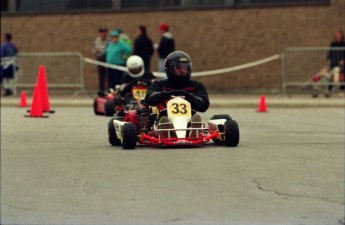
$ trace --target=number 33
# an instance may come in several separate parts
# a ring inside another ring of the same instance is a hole
[[[178,104],[179,103],[173,103],[172,106],[173,106],[173,110],[172,112],[173,114],[177,114],[182,113],[180,114],[185,114],[187,113],[187,109],[185,108],[187,108],[186,104],[182,103]]]

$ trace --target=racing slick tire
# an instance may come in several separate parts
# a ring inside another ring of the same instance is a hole
[[[225,122],[224,126],[224,130],[225,134],[224,136],[225,140],[224,141],[226,146],[229,147],[235,147],[238,145],[240,136],[239,131],[239,127],[236,121],[234,120],[229,120]]]
[[[93,107],[95,115],[101,115],[103,114],[97,111],[98,106],[97,99],[94,99]]]
[[[133,149],[136,147],[137,139],[137,130],[136,126],[132,123],[125,123],[122,128],[122,147],[125,149]]]
[[[115,112],[115,104],[114,100],[109,100],[107,101],[106,102],[104,108],[104,112],[105,116],[113,116]]]
[[[227,114],[215,114],[217,115],[213,115],[211,118],[211,120],[216,119],[226,119],[226,121],[231,120],[233,119]],[[223,145],[224,143],[224,141],[214,138],[215,139],[212,139],[214,143]]]
[[[116,119],[122,121],[123,121],[123,118],[121,117],[114,117],[116,118],[112,118],[108,123],[108,137],[109,143],[113,146],[121,146],[121,142],[119,138],[118,140],[116,133],[113,121]]]

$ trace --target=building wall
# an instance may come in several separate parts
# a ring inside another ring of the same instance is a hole
[[[177,49],[188,52],[192,58],[194,71],[202,71],[230,67],[261,59],[281,52],[286,47],[303,47],[328,46],[336,29],[345,29],[345,0],[332,0],[331,5],[321,6],[272,7],[248,8],[169,11],[125,12],[34,15],[1,16],[1,37],[3,41],[3,33],[8,32],[13,33],[14,41],[22,51],[28,52],[57,51],[79,51],[86,57],[93,57],[90,48],[100,26],[105,26],[111,29],[119,27],[133,39],[136,35],[136,29],[139,24],[145,24],[148,29],[148,34],[156,44],[159,40],[158,26],[160,22],[168,22],[175,37]],[[280,61],[277,60],[266,64],[226,74],[196,78],[205,83],[206,87],[210,89],[226,90],[247,89],[280,89],[282,80]],[[97,79],[95,65],[85,65],[85,84],[88,89],[97,89]],[[157,61],[157,53],[154,54],[151,67],[155,70]]]

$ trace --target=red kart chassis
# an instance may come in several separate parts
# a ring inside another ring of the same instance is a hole
[[[140,135],[138,142],[141,144],[145,144],[160,145],[160,144],[165,145],[197,145],[202,144],[209,141],[214,138],[216,138],[220,135],[218,131],[215,131],[209,134],[210,135],[205,136],[201,133],[200,132],[198,137],[178,138],[164,138],[154,137],[144,133]],[[170,130],[168,129],[163,129],[166,130]]]
[[[239,128],[236,121],[226,114],[221,114],[213,115],[207,122],[208,126],[200,120],[201,118],[197,116],[192,116],[192,111],[189,102],[180,97],[175,97],[167,102],[167,118],[163,118],[162,112],[158,112],[155,107],[149,108],[142,104],[138,105],[132,109],[128,110],[118,111],[115,117],[109,121],[108,126],[109,143],[114,146],[121,146],[125,149],[134,149],[137,143],[141,144],[174,146],[179,145],[199,145],[213,140],[214,144],[221,144],[230,147],[236,147],[239,142]],[[162,116],[157,123],[159,113]]]
[[[155,118],[145,116],[145,113],[141,114],[135,109],[126,111],[123,117],[119,116],[111,119],[108,124],[109,142],[114,146],[122,145],[123,149],[134,149],[137,143],[145,145],[166,146],[194,146],[203,144],[212,140],[217,144],[225,145],[228,147],[237,147],[239,140],[239,131],[237,122],[227,115],[222,114],[220,115],[214,115],[208,122],[209,127],[207,128],[203,122],[193,122],[200,125],[196,127],[194,126],[180,129],[172,128],[162,128],[165,124],[154,125]],[[183,136],[177,137],[178,132],[187,132]]]
[[[205,136],[204,130],[205,131],[209,129],[205,128],[188,128],[186,129],[158,129],[155,131],[149,131],[147,134],[143,132],[138,134],[138,143],[142,144],[163,145],[196,145],[201,144],[207,142],[212,139],[219,137],[219,131],[214,131]],[[160,134],[161,132],[178,131],[182,131],[186,130],[190,131],[195,130],[199,133],[197,137],[193,137],[181,138],[171,137],[163,138]],[[131,122],[137,127],[139,126],[137,112],[137,110],[128,110],[123,119],[126,122]]]

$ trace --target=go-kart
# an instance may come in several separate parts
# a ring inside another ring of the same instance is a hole
[[[214,143],[236,148],[239,142],[239,128],[237,122],[228,115],[224,114],[214,115],[206,124],[202,122],[193,122],[192,119],[193,110],[191,108],[191,104],[183,98],[187,93],[184,91],[177,90],[168,92],[173,98],[167,102],[167,113],[168,123],[159,123],[158,120],[158,113],[156,107],[146,107],[145,104],[139,105],[133,109],[120,113],[109,121],[108,126],[108,137],[109,143],[113,146],[121,146],[125,149],[134,149],[138,143],[140,144],[158,146],[177,146],[200,145],[208,142],[212,139]],[[170,128],[166,128],[168,124]]]
[[[93,106],[94,112],[96,115],[100,115],[113,116],[114,114],[115,101],[116,101],[121,98],[118,93],[119,92],[116,92],[112,89],[110,89],[108,93],[99,92],[97,97],[94,100]]]
[[[100,93],[99,93],[97,98],[95,98],[93,106],[95,115],[96,114],[97,115],[114,116],[115,111],[121,111],[125,109],[128,109],[133,107],[140,102],[140,99],[144,98],[146,94],[147,88],[147,86],[141,84],[134,86],[133,85],[131,92],[126,94],[125,96],[121,96],[119,91],[115,91],[111,89],[108,94]]]

